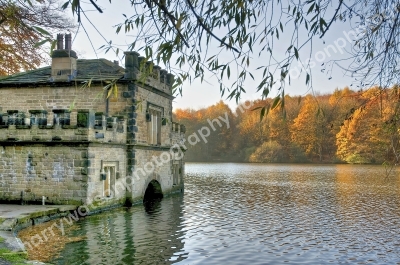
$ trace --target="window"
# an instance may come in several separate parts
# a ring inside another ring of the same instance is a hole
[[[95,119],[94,128],[97,129],[102,129],[102,127],[103,113],[101,112],[96,112],[95,115]]]
[[[161,128],[162,122],[161,113],[161,109],[158,108],[150,105],[146,113],[146,118],[148,126],[148,144],[159,145],[161,144]]]
[[[70,125],[70,112],[69,110],[59,109],[55,109],[53,110],[54,116],[53,124],[56,125]]]
[[[89,112],[87,111],[78,111],[77,116],[77,127],[80,128],[88,128],[89,124]]]
[[[106,197],[111,197],[114,195],[115,189],[115,175],[116,171],[115,170],[115,166],[105,166],[104,168],[104,172],[106,176],[105,180],[104,181],[103,192],[103,196]]]
[[[113,198],[118,197],[121,190],[116,190],[116,181],[119,177],[120,179],[119,166],[119,162],[115,161],[109,161],[103,162],[101,159],[101,169],[100,178],[102,182],[102,193],[103,197]],[[125,192],[125,190],[122,191]]]

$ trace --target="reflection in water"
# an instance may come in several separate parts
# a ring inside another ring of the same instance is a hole
[[[400,180],[395,171],[395,177],[385,177],[384,168],[377,166],[321,165],[201,164],[194,163],[186,166],[185,196],[168,197],[152,204],[135,206],[127,210],[114,211],[85,219],[79,222],[80,228],[76,233],[88,236],[86,241],[69,244],[55,264],[221,264],[278,264],[289,263],[322,264],[329,263],[396,264],[400,259]]]
[[[129,209],[118,210],[89,217],[83,220],[78,222],[80,230],[74,233],[87,236],[87,240],[74,244],[68,244],[60,257],[53,261],[54,264],[123,264],[167,264],[173,262],[168,260],[181,261],[185,256],[183,250],[183,232],[179,232],[180,228],[180,221],[182,217],[181,207],[183,196],[176,196],[164,201],[160,200],[146,203],[145,208],[141,205],[135,206]],[[182,254],[177,252],[182,251]]]
[[[151,214],[156,213],[160,210],[161,204],[161,199],[155,199],[151,200],[147,200],[143,202],[143,205],[147,214]]]

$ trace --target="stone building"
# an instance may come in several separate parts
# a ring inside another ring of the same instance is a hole
[[[145,196],[160,196],[167,193],[182,191],[184,170],[183,152],[186,148],[183,141],[185,126],[172,122],[172,84],[175,76],[148,61],[135,52],[125,52],[125,70],[116,63],[104,59],[80,60],[71,48],[71,34],[65,36],[58,34],[57,39],[57,50],[53,51],[51,66],[17,74],[0,79],[0,202],[43,202],[57,204],[84,204],[97,207],[142,201]]]

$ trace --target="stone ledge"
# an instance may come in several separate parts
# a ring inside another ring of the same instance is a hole
[[[60,216],[68,214],[68,212],[77,209],[78,206],[74,205],[44,205],[46,206],[38,205],[26,205],[22,206],[20,205],[2,204],[2,211],[0,211],[0,231],[11,231],[18,230],[18,227],[23,228],[27,227],[31,225],[40,223],[45,222],[52,219],[59,218]]]

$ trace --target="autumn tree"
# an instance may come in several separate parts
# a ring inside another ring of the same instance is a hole
[[[173,120],[180,123],[185,125],[186,129],[186,135],[188,136],[194,133],[197,133],[199,129],[203,126],[204,122],[204,114],[205,110],[203,109],[198,110],[188,109],[175,109],[174,112]],[[185,155],[187,161],[206,161],[206,155],[203,148],[201,143],[195,145],[190,147]]]
[[[22,0],[0,0],[0,76],[12,74],[16,73],[22,70],[30,70],[37,67],[48,59],[50,49],[39,45],[51,40],[53,33],[60,31],[65,31],[70,30],[74,27],[72,22],[65,17],[59,4],[53,0],[36,0],[31,2]]]
[[[257,100],[253,102],[253,108],[246,110],[242,112],[239,107],[234,111],[238,117],[239,123],[237,124],[237,128],[244,145],[249,147],[261,145],[267,138],[267,120],[262,120],[260,117],[260,113],[253,110],[268,104],[268,100]]]
[[[303,149],[310,158],[318,158],[319,162],[323,160],[324,156],[329,155],[330,145],[335,142],[333,136],[330,131],[330,124],[328,118],[329,108],[325,101],[322,97],[318,97],[318,100],[311,96],[307,96],[298,116],[294,120],[291,130],[292,136],[292,141],[302,147]]]
[[[186,134],[188,138],[193,134],[197,136],[199,140],[196,144],[190,146],[185,158],[189,161],[232,161],[238,159],[236,153],[238,146],[236,140],[234,139],[236,123],[235,117],[228,105],[227,105],[222,101],[219,102],[211,106],[197,110],[188,110],[177,109],[174,114],[174,119],[180,123],[184,123],[186,127]],[[204,134],[204,139],[200,136]],[[197,138],[193,136],[193,140]]]
[[[206,127],[207,126],[210,128],[211,132],[208,138],[208,145],[212,147],[212,149],[209,153],[210,156],[214,158],[214,160],[220,159],[224,160],[231,156],[237,148],[237,144],[235,143],[234,134],[235,133],[236,121],[230,108],[221,100],[216,104],[211,106],[206,109],[205,117],[207,121]],[[228,121],[229,127],[224,121]]]
[[[187,154],[188,161],[232,161],[269,163],[274,162],[333,162],[362,163],[376,163],[397,164],[400,159],[400,90],[397,85],[390,89],[382,90],[378,87],[371,88],[362,92],[355,92],[348,88],[338,89],[331,94],[300,97],[291,97],[286,95],[283,102],[286,106],[284,111],[278,106],[273,109],[267,109],[267,115],[260,120],[260,113],[253,110],[273,103],[274,99],[257,100],[245,103],[254,107],[243,111],[238,108],[233,114],[225,103],[219,102],[209,107],[197,110],[176,110],[174,119],[187,125],[187,136],[198,132],[203,127],[210,127],[210,121],[218,117],[228,115],[230,128],[220,127],[214,122],[217,130],[211,132],[207,139],[207,143],[201,142],[190,148]]]
[[[381,91],[378,87],[372,88],[362,94],[361,98],[368,102],[368,103],[354,110],[354,113],[345,120],[340,130],[336,136],[337,152],[338,157],[343,160],[350,163],[381,163],[385,161],[397,163],[399,156],[399,109],[400,101],[397,86],[389,90]]]

